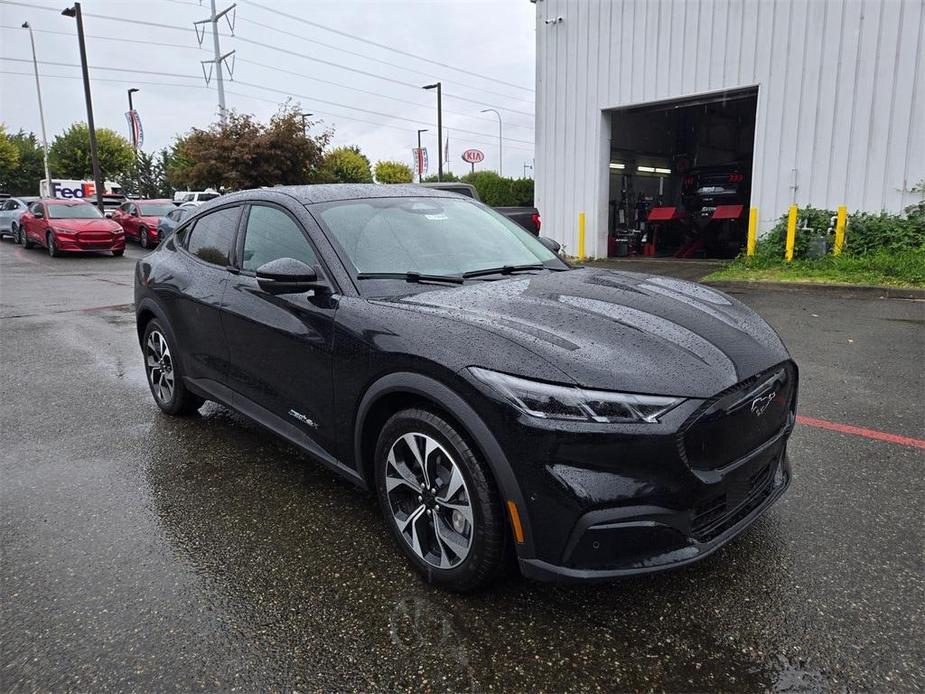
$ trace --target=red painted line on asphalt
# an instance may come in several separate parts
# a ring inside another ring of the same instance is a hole
[[[815,427],[887,442],[913,447],[925,449],[925,440],[917,439],[879,431],[875,430],[822,420],[798,415],[796,419],[799,424]]]

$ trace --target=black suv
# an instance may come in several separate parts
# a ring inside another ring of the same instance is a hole
[[[137,265],[135,292],[138,334],[152,393],[160,409],[170,414],[192,413],[208,398],[233,408],[294,444],[342,476],[376,493],[394,540],[428,581],[457,590],[472,590],[491,582],[513,552],[524,575],[549,580],[592,580],[670,568],[702,558],[745,528],[783,493],[791,478],[785,447],[795,419],[797,370],[775,332],[751,310],[718,291],[676,279],[570,266],[538,239],[488,207],[452,194],[410,186],[357,185],[278,188],[230,194],[201,207]]]

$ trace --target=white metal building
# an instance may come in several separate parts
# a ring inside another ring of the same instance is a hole
[[[844,204],[849,210],[898,211],[921,197],[911,189],[925,177],[925,0],[537,0],[536,203],[543,216],[544,232],[565,244],[569,253],[578,253],[578,214],[586,215],[586,256],[607,256],[608,234],[620,214],[617,176],[640,167],[673,172],[655,177],[678,198],[681,184],[673,165],[698,166],[701,160],[737,157],[750,171],[750,204],[759,208],[760,231],[766,231],[791,203],[831,208]],[[649,192],[655,183],[651,174],[635,182]]]

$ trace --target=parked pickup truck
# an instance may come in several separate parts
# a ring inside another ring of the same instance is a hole
[[[541,225],[541,219],[538,210],[534,207],[494,207],[496,211],[513,221],[533,234],[539,236]],[[425,187],[430,187],[455,193],[481,201],[476,189],[473,185],[461,182],[432,182],[419,184]]]

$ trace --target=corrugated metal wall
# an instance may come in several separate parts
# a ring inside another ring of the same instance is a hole
[[[578,213],[587,213],[587,255],[606,255],[606,236],[610,119],[602,110],[755,85],[759,87],[754,159],[752,204],[759,206],[762,231],[767,229],[792,201],[795,175],[797,203],[831,208],[845,203],[850,209],[898,211],[920,197],[910,190],[925,174],[925,0],[537,0],[536,200],[544,219],[544,231],[576,252]]]

